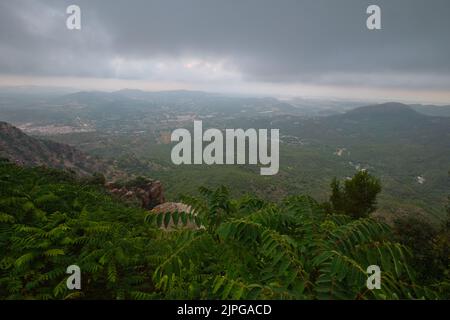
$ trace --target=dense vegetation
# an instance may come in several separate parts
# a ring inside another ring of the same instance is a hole
[[[437,281],[443,281],[450,278],[449,257],[450,259],[450,195],[449,195],[446,209],[447,217],[443,223],[437,227],[418,217],[412,216],[408,216],[401,218],[394,219],[394,229],[395,239],[399,242],[411,248],[414,252],[413,263],[418,273],[419,281],[430,284]]]
[[[376,202],[377,194],[381,192],[381,184],[379,180],[372,176],[365,170],[356,173],[352,179],[348,179],[344,182],[344,186],[342,187],[340,182],[335,177],[331,184],[330,208],[332,212],[344,214],[346,213],[356,218],[366,217],[376,209]]]
[[[81,181],[64,172],[40,168],[23,168],[4,162],[0,164],[0,299],[172,299],[179,298],[202,299],[256,298],[269,299],[327,299],[448,298],[448,277],[440,277],[423,283],[413,263],[414,253],[404,245],[394,241],[395,235],[387,225],[367,217],[356,219],[344,214],[327,213],[323,206],[308,196],[292,196],[279,203],[269,203],[249,195],[233,200],[224,186],[213,191],[205,188],[201,189],[202,198],[185,197],[184,201],[194,207],[196,214],[176,213],[163,213],[158,215],[125,205],[112,198],[100,185],[88,180]],[[71,291],[66,288],[66,267],[75,263],[82,271],[82,289]],[[366,268],[374,263],[382,269],[381,290],[368,290],[366,286]],[[180,227],[169,231],[164,228],[172,220]],[[198,228],[182,228],[188,221],[195,222]]]
[[[327,200],[329,183],[334,176],[344,180],[361,168],[366,168],[380,179],[383,189],[378,198],[378,213],[391,217],[414,213],[437,225],[445,219],[443,208],[450,185],[445,175],[450,157],[450,127],[449,108],[410,106],[392,103],[353,109],[361,103],[341,102],[338,107],[331,101],[319,103],[312,101],[290,102],[298,107],[273,99],[227,97],[196,92],[165,92],[155,93],[124,90],[117,92],[82,92],[50,99],[38,98],[19,104],[25,95],[18,95],[12,99],[7,99],[0,111],[0,118],[15,124],[32,123],[27,132],[45,134],[48,139],[69,144],[89,154],[102,157],[129,174],[144,175],[161,181],[165,187],[166,199],[179,200],[179,194],[195,194],[200,186],[214,187],[218,185],[228,185],[234,197],[248,191],[267,200],[278,201],[289,195],[308,194],[321,201]],[[280,128],[280,173],[270,178],[260,176],[256,166],[175,166],[171,160],[170,132],[178,128],[191,128],[194,116],[203,120],[204,128]],[[62,134],[53,127],[68,126],[71,133]],[[318,117],[326,108],[332,115]],[[413,109],[434,115],[427,116]]]

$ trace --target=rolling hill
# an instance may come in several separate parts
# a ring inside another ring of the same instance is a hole
[[[28,166],[45,166],[58,169],[66,169],[71,170],[80,175],[91,175],[95,173],[99,173],[112,174],[112,167],[105,162],[68,145],[47,140],[32,137],[24,133],[19,129],[5,122],[0,122],[0,156],[9,160],[17,164]]]

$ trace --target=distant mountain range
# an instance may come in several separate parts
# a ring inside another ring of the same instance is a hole
[[[215,112],[223,114],[232,114],[239,113],[243,111],[252,112],[259,112],[270,111],[282,114],[299,114],[301,110],[286,102],[270,97],[256,97],[220,94],[197,91],[187,91],[183,90],[152,92],[138,90],[124,89],[119,91],[109,92],[93,91],[79,92],[61,96],[49,101],[51,104],[62,105],[72,105],[82,107],[88,107],[92,109],[101,109],[106,106],[109,109],[117,105],[135,110],[161,110],[162,107],[170,107],[172,112],[177,111],[184,112],[189,111],[204,114]]]
[[[432,116],[450,117],[450,105],[441,106],[429,105],[425,105],[414,104],[410,105],[413,109],[421,113]]]

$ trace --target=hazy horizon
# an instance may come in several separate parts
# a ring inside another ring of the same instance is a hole
[[[189,90],[233,94],[262,95],[285,98],[298,97],[357,100],[394,101],[413,103],[450,104],[450,44],[448,40],[450,22],[446,15],[450,8],[450,2],[442,0],[428,2],[423,0],[395,1],[380,0],[376,3],[381,9],[382,30],[370,30],[366,29],[367,7],[373,2],[350,0],[330,3],[329,1],[294,1],[286,0],[278,2],[249,0],[236,3],[194,0],[182,1],[93,1],[80,0],[75,3],[81,8],[81,30],[69,30],[66,26],[66,8],[74,3],[70,1],[40,0],[32,2],[19,0],[0,3],[0,86],[59,86],[90,90],[113,91],[128,88],[148,91]]]

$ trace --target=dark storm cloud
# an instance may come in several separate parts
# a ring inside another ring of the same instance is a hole
[[[160,60],[192,57],[209,61],[224,61],[222,68],[233,70],[249,81],[290,82],[302,82],[320,84],[345,84],[374,86],[422,87],[444,89],[450,89],[450,1],[446,0],[370,0],[344,0],[340,1],[308,0],[248,0],[118,1],[43,1],[3,0],[0,4],[0,73],[12,74],[142,78],[158,77],[158,71],[150,64]],[[70,31],[65,28],[65,8],[70,4],[79,4],[82,10],[82,31]],[[366,10],[369,4],[378,4],[382,10],[382,31],[370,31],[365,28]],[[125,66],[118,72],[116,59],[126,61]]]

